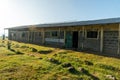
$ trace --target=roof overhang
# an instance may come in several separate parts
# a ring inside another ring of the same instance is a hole
[[[7,29],[23,29],[33,27],[45,28],[50,27],[62,27],[75,26],[81,26],[90,25],[103,24],[109,24],[116,23],[120,23],[120,18],[108,18],[110,19],[105,19],[93,20],[83,21],[69,22],[55,23],[41,24],[32,25],[20,26],[8,28],[4,28]]]

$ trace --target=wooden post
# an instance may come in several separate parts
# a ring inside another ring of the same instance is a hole
[[[58,38],[59,36],[58,46],[60,43],[60,31],[61,31],[59,27],[59,31]]]
[[[64,29],[64,47],[66,43],[66,31]]]
[[[83,25],[82,30],[82,38],[84,38],[84,34],[85,30]],[[84,41],[82,39],[82,51],[84,47]]]
[[[79,41],[80,37],[80,30],[78,30],[78,50],[80,47],[80,39]]]
[[[46,43],[45,42],[45,31],[43,27],[42,34],[42,44]]]
[[[119,22],[118,33],[118,50],[117,54],[120,54],[120,24]]]
[[[34,30],[34,44],[36,41],[36,32],[38,32]]]
[[[28,30],[28,43],[29,41],[30,32]]]
[[[100,51],[102,54],[103,50],[103,27],[102,25],[100,32],[101,33],[100,36]]]

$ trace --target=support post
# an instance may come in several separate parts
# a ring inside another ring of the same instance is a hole
[[[79,41],[80,37],[80,31],[82,30],[78,30],[78,50],[80,47],[80,39]]]
[[[27,41],[29,42],[29,39],[30,33],[31,32],[27,31],[28,33],[28,37]]]
[[[117,54],[120,54],[120,24],[119,22],[118,33],[118,50]]]
[[[85,30],[83,25],[82,30],[82,51],[84,47],[84,34]]]
[[[100,36],[100,51],[102,54],[103,50],[103,27],[102,25],[100,32],[101,33]]]
[[[3,40],[5,40],[5,30],[4,28]]]
[[[58,45],[60,44],[60,33],[61,31],[59,27],[59,31],[58,38],[59,38]]]
[[[42,34],[42,44],[46,43],[45,42],[45,31],[43,27]]]
[[[64,29],[64,47],[66,43],[66,31]]]

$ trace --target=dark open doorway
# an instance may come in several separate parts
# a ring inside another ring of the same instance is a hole
[[[73,35],[72,39],[73,43],[72,47],[74,48],[78,48],[78,31],[74,31],[73,34]]]

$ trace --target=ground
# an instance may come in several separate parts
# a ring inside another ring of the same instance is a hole
[[[75,51],[62,49],[49,47],[41,46],[30,44],[11,41],[10,48],[8,45],[7,41],[3,42],[1,40],[0,45],[0,80],[120,80],[120,59],[116,58],[108,57],[97,55],[95,53],[91,54],[88,53]]]

